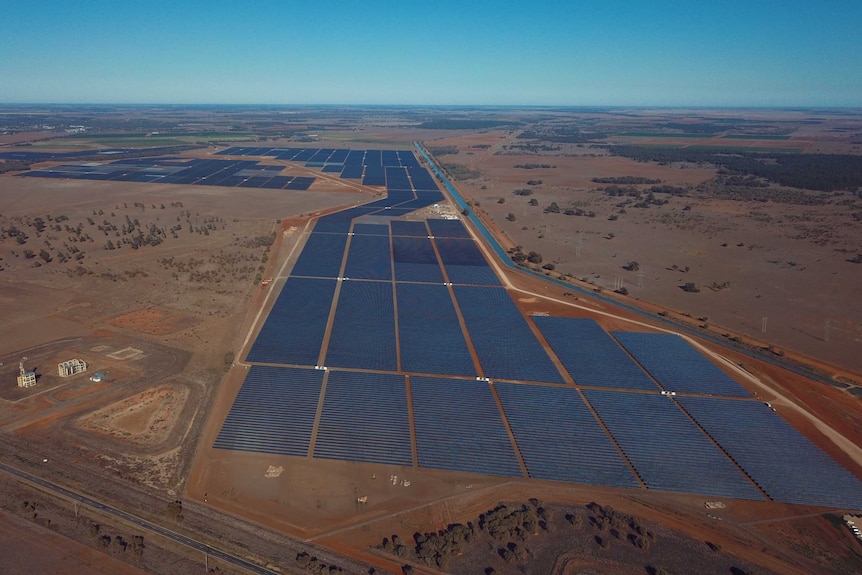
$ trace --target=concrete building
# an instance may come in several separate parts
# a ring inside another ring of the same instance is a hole
[[[25,370],[23,360],[19,364],[19,376],[17,377],[17,381],[18,387],[22,387],[26,388],[36,386],[36,375],[35,371],[29,371],[29,372]]]
[[[58,373],[60,377],[66,377],[86,371],[87,367],[86,362],[80,359],[71,359],[58,364]]]

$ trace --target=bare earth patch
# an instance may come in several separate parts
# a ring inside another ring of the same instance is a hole
[[[193,326],[198,322],[190,316],[170,312],[166,310],[154,308],[154,309],[139,310],[117,316],[105,321],[110,325],[143,333],[155,335],[164,335],[178,332]]]
[[[103,433],[142,445],[156,445],[165,441],[168,437],[189,395],[189,390],[185,387],[161,386],[150,389],[94,412],[78,420],[78,425],[83,428]]]

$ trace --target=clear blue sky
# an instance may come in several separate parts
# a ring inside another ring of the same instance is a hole
[[[568,0],[530,3],[518,1],[296,0],[221,1],[103,0],[0,0],[0,102],[48,103],[439,104],[493,105],[816,106],[862,106],[862,0],[710,1],[696,2]]]

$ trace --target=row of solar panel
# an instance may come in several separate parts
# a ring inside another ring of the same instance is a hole
[[[862,509],[862,482],[759,402],[697,397],[670,398],[656,394],[585,390],[586,403],[577,390],[570,388],[484,382],[425,377],[378,374],[253,366],[213,446],[219,448],[304,456],[309,452],[315,415],[322,400],[322,415],[313,451],[315,457],[412,466],[407,385],[414,418],[416,450],[420,467],[508,476],[522,476],[515,448],[521,455],[529,477],[619,487],[640,487],[640,479],[648,489],[758,500],[765,499],[754,481],[775,501]],[[677,401],[707,430],[710,439],[678,405]],[[515,441],[514,447],[504,421],[508,423]],[[322,391],[324,373],[328,373],[326,388]]]
[[[152,158],[149,162],[122,160],[101,165],[70,165],[55,167],[44,170],[33,170],[20,175],[27,177],[38,177],[116,181],[148,183],[219,186],[274,189],[307,190],[315,179],[311,177],[278,176],[282,168],[275,166],[258,166],[256,161],[209,160],[197,159],[179,163],[173,159],[162,161]]]
[[[233,147],[217,152],[217,155],[271,157],[281,160],[299,162],[306,162],[319,165],[334,164],[372,166],[409,166],[418,167],[419,163],[412,151],[408,150],[365,150],[320,148],[283,148],[261,147]]]
[[[118,155],[133,154],[140,154],[143,150],[150,154],[155,154],[170,151],[173,147],[169,146],[161,147],[147,148],[144,150],[136,148],[134,149],[114,148],[93,150],[84,150],[61,152],[4,151],[0,153],[0,159],[11,160],[20,160],[33,162],[37,162],[53,160],[65,160],[77,158],[85,158],[105,156],[106,157],[117,157]]]

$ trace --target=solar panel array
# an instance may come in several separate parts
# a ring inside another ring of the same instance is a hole
[[[329,371],[253,365],[213,447],[305,457],[313,440],[313,457],[412,466],[414,447],[421,467],[519,477],[523,474],[518,452],[530,477],[620,487],[653,489],[758,500],[765,492],[778,501],[862,509],[862,483],[761,403],[744,398],[750,394],[684,340],[673,335],[615,332],[613,338],[591,319],[524,317],[500,283],[461,222],[450,220],[402,221],[391,219],[437,200],[438,186],[411,153],[368,150],[237,148],[247,155],[277,154],[333,171],[360,167],[362,177],[381,175],[390,188],[387,198],[320,217],[246,359],[252,362],[313,367],[322,353]],[[533,322],[582,391],[569,387],[531,328]],[[255,184],[270,174],[271,168],[246,162],[233,176]],[[660,395],[651,375],[668,391],[743,397],[737,400]],[[495,382],[478,381],[470,342],[483,372]],[[150,170],[171,169],[171,160],[151,161]],[[328,339],[326,333],[334,298],[337,302]],[[321,415],[318,429],[312,429],[319,405]],[[505,383],[498,380],[557,384]]]
[[[126,158],[103,164],[71,164],[26,172],[19,175],[27,177],[60,178],[155,183],[294,190],[308,190],[316,178],[305,176],[282,175],[283,166],[258,164],[256,160],[211,159],[207,158],[183,159],[172,157]],[[325,173],[338,173],[342,179],[361,179],[365,185],[382,186],[411,192],[411,197],[400,200],[411,204],[409,209],[419,209],[444,198],[430,175],[419,163],[412,151],[250,147],[237,146],[220,151],[216,156],[269,157],[285,161],[304,162],[305,167],[318,168]],[[137,154],[142,150],[112,149],[62,153],[15,153],[2,155],[11,159],[25,158],[35,161],[60,160],[103,155],[109,157],[119,154]],[[412,191],[435,192],[435,196],[419,197]],[[152,148],[147,150],[150,154],[171,148]]]
[[[420,373],[475,376],[476,371],[459,322],[448,288],[441,285],[427,284],[397,283],[398,327],[402,369],[409,372]]]
[[[397,366],[393,287],[391,283],[381,282],[355,281],[351,280],[342,282],[325,361],[327,366],[369,369],[388,371],[397,371]]]
[[[495,386],[530,476],[534,478],[623,487],[636,488],[640,485],[625,461],[595,419],[575,389],[555,387],[497,383]]]
[[[435,238],[435,243],[446,271],[449,281],[456,284],[501,285],[499,280],[475,242],[471,239],[461,239]]]
[[[285,455],[307,456],[324,372],[317,370],[252,366],[214,443],[214,447],[218,448]]]
[[[275,303],[248,354],[246,360],[250,362],[275,363],[299,365],[317,365],[336,285],[335,280],[290,277],[286,281]]]
[[[392,276],[390,241],[388,236],[355,235],[351,237],[347,262],[344,272],[344,276],[353,279],[365,279],[390,280]]]
[[[354,373],[330,370],[326,385],[322,413],[314,449],[314,457],[344,460],[360,461],[409,466],[413,463],[404,376],[391,374]]]
[[[668,397],[657,394],[627,393],[588,389],[583,391],[586,397],[632,464],[648,488],[667,491],[698,493],[747,499],[764,499],[759,491],[746,477],[701,431]]]
[[[443,276],[431,240],[426,237],[413,237],[393,236],[392,241],[392,251],[395,268],[395,277],[398,282],[411,281],[422,282],[443,283]]]
[[[292,272],[292,276],[322,277],[335,278],[339,277],[347,239],[347,235],[337,234],[313,233],[308,236],[307,241],[294,266]]]
[[[754,401],[739,401],[715,398],[679,397],[678,401],[753,479],[773,500],[790,503],[862,509],[862,482],[765,405]]]
[[[410,381],[419,465],[423,467],[507,476],[522,476],[522,472],[495,400],[487,383],[473,381],[418,377],[411,377]]]
[[[535,316],[531,318],[574,380],[577,385],[588,386],[650,390],[658,390],[657,386],[647,375],[603,329],[593,319]]]
[[[681,337],[675,334],[659,333],[613,332],[614,336],[661,385],[669,391],[734,396],[750,396],[751,394],[695,349]]]
[[[29,171],[19,175],[29,177],[38,177],[116,181],[169,184],[200,185],[252,188],[307,190],[314,181],[314,177],[300,177],[281,175],[282,166],[259,165],[257,161],[245,160],[199,159],[181,160],[173,158],[149,158],[117,160],[103,164],[74,164]]]
[[[454,286],[456,297],[485,376],[494,379],[564,383],[563,379],[543,347],[535,337],[520,311],[504,289],[488,287]]]

